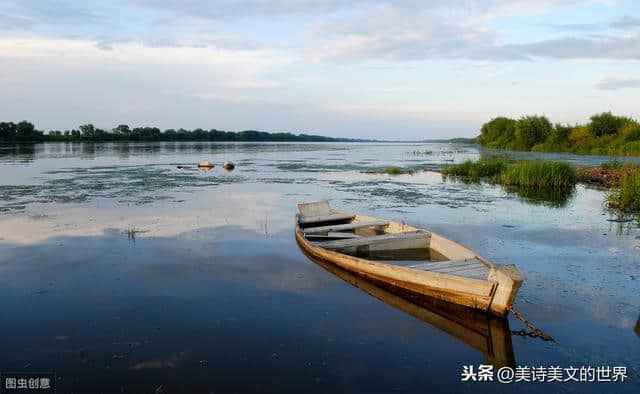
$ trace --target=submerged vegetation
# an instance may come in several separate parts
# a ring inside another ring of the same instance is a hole
[[[96,127],[92,124],[85,124],[76,129],[63,131],[53,130],[45,132],[36,129],[34,125],[27,121],[15,122],[0,122],[0,142],[100,142],[123,141],[285,141],[308,142],[363,142],[368,140],[326,137],[315,135],[286,133],[282,132],[274,133],[252,130],[235,132],[214,129],[206,130],[199,128],[193,130],[177,129],[169,129],[162,131],[156,127],[140,127],[132,128],[124,124],[119,125],[111,130],[104,130]]]
[[[394,166],[389,167],[373,169],[365,171],[363,172],[370,174],[384,174],[393,175],[410,174],[414,174],[417,170],[413,168],[406,168]]]
[[[544,116],[526,116],[517,120],[504,117],[497,117],[484,124],[481,129],[481,134],[477,138],[477,142],[483,146],[493,148],[543,152],[569,152],[583,154],[606,155],[640,155],[640,123],[632,118],[613,115],[610,111],[591,116],[589,123],[582,125],[572,125],[553,124]]]
[[[421,150],[416,150],[407,152],[409,154],[415,156],[429,156],[433,154],[433,151],[429,150],[419,151]]]

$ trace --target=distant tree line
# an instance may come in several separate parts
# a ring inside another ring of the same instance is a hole
[[[632,118],[613,115],[610,111],[591,116],[589,123],[572,125],[553,124],[544,116],[526,116],[517,120],[505,117],[497,117],[484,124],[481,129],[481,133],[477,138],[477,142],[483,146],[494,148],[529,151],[550,152],[570,152],[584,154],[611,155],[640,155],[640,123]]]
[[[199,128],[193,130],[177,129],[169,129],[162,131],[156,127],[139,127],[131,128],[127,125],[121,124],[109,131],[98,128],[91,124],[82,125],[77,129],[61,131],[55,130],[44,132],[35,128],[33,124],[27,121],[15,122],[0,122],[0,142],[97,142],[120,141],[269,141],[284,142],[288,141],[307,142],[335,142],[366,141],[343,138],[336,138],[314,135],[285,133],[281,132],[273,133],[251,130],[235,132],[212,129],[206,130]]]

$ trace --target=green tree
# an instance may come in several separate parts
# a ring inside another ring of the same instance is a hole
[[[25,121],[21,121],[15,125],[15,131],[17,139],[23,141],[38,141],[42,139],[42,133],[36,130],[33,124],[29,122]]]
[[[546,142],[547,142],[553,147],[560,147],[564,146],[568,143],[569,137],[573,127],[568,125],[564,125],[557,123],[549,135]]]
[[[0,122],[0,140],[10,141],[15,139],[16,137],[16,125],[12,122]]]
[[[95,138],[96,130],[93,124],[87,124],[79,126],[79,130],[83,138],[92,139],[94,136]]]
[[[516,120],[504,117],[497,117],[484,124],[481,129],[481,134],[478,139],[479,143],[484,146],[500,148],[508,148],[513,142],[514,139]]]
[[[117,135],[124,136],[122,137],[127,137],[131,132],[131,131],[128,125],[124,124],[121,124],[119,125],[113,129],[113,132]]]
[[[551,132],[552,128],[551,122],[545,116],[527,116],[519,119],[516,124],[515,133],[515,149],[530,151],[532,147],[537,144],[545,141]]]
[[[616,134],[630,119],[623,117],[613,115],[611,112],[605,112],[591,116],[591,122],[590,127],[593,134],[599,137],[605,135]]]

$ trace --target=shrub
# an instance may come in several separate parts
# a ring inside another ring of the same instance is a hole
[[[636,141],[640,141],[640,125],[634,122],[628,124],[621,130],[621,134],[623,134],[625,142],[629,142]]]
[[[534,145],[531,149],[531,151],[538,152],[550,152],[558,150],[556,146],[555,146],[549,142],[544,142],[546,143],[542,143]]]
[[[634,141],[626,143],[620,148],[619,153],[625,155],[640,155],[640,141]]]
[[[591,133],[590,129],[584,126],[580,126],[573,128],[568,137],[570,142],[575,145],[582,145],[587,141],[592,138],[593,134]]]

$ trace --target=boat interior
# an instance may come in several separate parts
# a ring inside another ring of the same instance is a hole
[[[484,280],[488,279],[492,265],[467,248],[437,234],[399,222],[331,209],[327,200],[317,202],[298,204],[299,213],[297,219],[300,230],[304,236],[312,245],[345,254],[385,263],[424,271]]]

